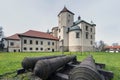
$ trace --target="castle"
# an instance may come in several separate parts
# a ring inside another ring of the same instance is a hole
[[[17,34],[4,38],[5,47],[6,51],[11,52],[28,52],[51,51],[62,51],[60,50],[69,51],[92,51],[94,50],[95,34],[95,28],[96,24],[92,23],[94,22],[89,23],[81,19],[81,17],[79,16],[77,21],[74,21],[74,13],[69,10],[65,7],[60,11],[60,13],[58,15],[58,26],[52,28],[52,32],[51,33],[47,33],[38,31],[30,30],[26,32],[21,34]]]

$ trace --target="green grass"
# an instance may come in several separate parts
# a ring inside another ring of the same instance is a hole
[[[66,54],[73,54],[77,55],[77,59],[80,61],[82,60],[90,54],[92,54],[96,62],[102,63],[106,64],[106,68],[105,69],[109,71],[113,71],[114,75],[114,79],[112,80],[120,80],[120,53],[112,53],[96,52],[84,52],[86,53],[73,52],[75,53],[71,52],[73,53],[67,52],[63,53]],[[58,55],[62,54],[60,52],[48,53],[43,52],[41,53],[0,53],[0,75],[5,73],[8,72],[14,71],[23,67],[21,67],[21,62],[25,56],[26,57],[41,56],[57,55]]]

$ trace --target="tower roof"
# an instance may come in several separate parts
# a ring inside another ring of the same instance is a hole
[[[65,7],[61,10],[63,11],[60,11],[59,15],[58,13],[58,17],[61,13],[65,12],[68,12],[74,15],[74,13],[70,11]]]

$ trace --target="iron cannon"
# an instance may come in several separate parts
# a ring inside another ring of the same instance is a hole
[[[25,57],[22,62],[22,66],[25,70],[32,71],[33,71],[35,65],[38,60],[51,59],[51,58],[62,57],[66,55],[59,55],[57,56],[51,56],[37,57]]]
[[[98,71],[96,65],[95,64],[95,60],[91,57],[93,56],[90,56],[88,57],[81,62],[80,65],[77,66],[70,71],[69,78],[71,80],[103,80],[102,77]]]
[[[65,64],[69,63],[71,61],[76,61],[76,56],[63,56],[65,57],[60,57],[49,59],[39,60],[36,64],[34,69],[34,73],[35,75],[40,77],[41,79],[46,80],[51,74],[55,72],[60,68],[64,66],[65,66]]]

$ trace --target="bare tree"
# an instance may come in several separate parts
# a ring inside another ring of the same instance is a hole
[[[104,47],[107,45],[103,42],[105,41],[100,40],[99,42],[95,42],[95,47],[96,51],[104,51]]]
[[[120,44],[118,43],[113,43],[112,46],[118,46]]]
[[[4,45],[3,41],[4,35],[3,29],[4,28],[0,27],[0,51],[3,51],[4,47]]]

